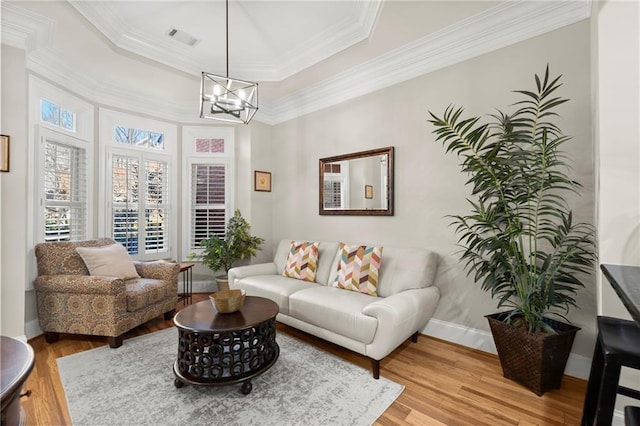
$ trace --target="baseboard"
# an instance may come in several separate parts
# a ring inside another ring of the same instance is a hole
[[[432,318],[422,332],[427,335],[440,339],[472,348],[495,354],[497,353],[491,332],[476,329]],[[565,370],[565,374],[571,376],[586,380],[588,379],[591,363],[591,358],[572,353],[569,358]]]
[[[193,293],[210,293],[216,291],[217,289],[215,282],[216,281],[193,281],[192,290]]]
[[[32,319],[34,320],[27,321],[25,324],[25,329],[26,337],[29,339],[33,338],[41,334],[43,334],[43,332],[40,327],[37,319]]]

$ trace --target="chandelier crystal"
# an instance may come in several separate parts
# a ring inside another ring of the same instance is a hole
[[[200,97],[200,117],[219,121],[248,124],[258,110],[258,84],[229,77],[228,32],[228,0],[226,2],[226,77],[202,71]]]

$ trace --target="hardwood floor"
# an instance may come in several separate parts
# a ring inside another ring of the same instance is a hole
[[[579,425],[587,382],[566,375],[560,390],[549,392],[540,397],[509,380],[503,378],[499,362],[496,356],[422,335],[420,335],[417,344],[406,342],[381,362],[381,376],[405,385],[405,389],[401,395],[377,421],[377,425]],[[85,336],[61,335],[60,341],[53,344],[46,343],[42,335],[28,341],[35,350],[36,364],[23,390],[31,390],[31,396],[22,398],[28,425],[71,425],[63,389],[59,380],[56,358],[106,345],[106,338]],[[367,358],[279,323],[278,331],[306,341],[369,370],[371,364]],[[171,321],[165,321],[160,317],[127,333],[124,342],[129,338],[173,326]],[[193,303],[207,299],[207,294],[194,294]],[[179,302],[178,310],[184,305]]]

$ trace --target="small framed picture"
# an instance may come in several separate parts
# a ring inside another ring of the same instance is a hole
[[[254,171],[254,187],[255,191],[271,192],[271,173],[263,171]]]
[[[365,198],[368,199],[372,199],[373,197],[373,186],[371,185],[365,185]]]
[[[10,140],[9,136],[5,135],[0,135],[0,172],[9,172],[10,168]]]

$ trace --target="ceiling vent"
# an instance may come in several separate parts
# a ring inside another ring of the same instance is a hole
[[[193,47],[200,42],[200,40],[185,32],[181,30],[171,27],[167,33],[168,36],[180,42],[188,45]]]

